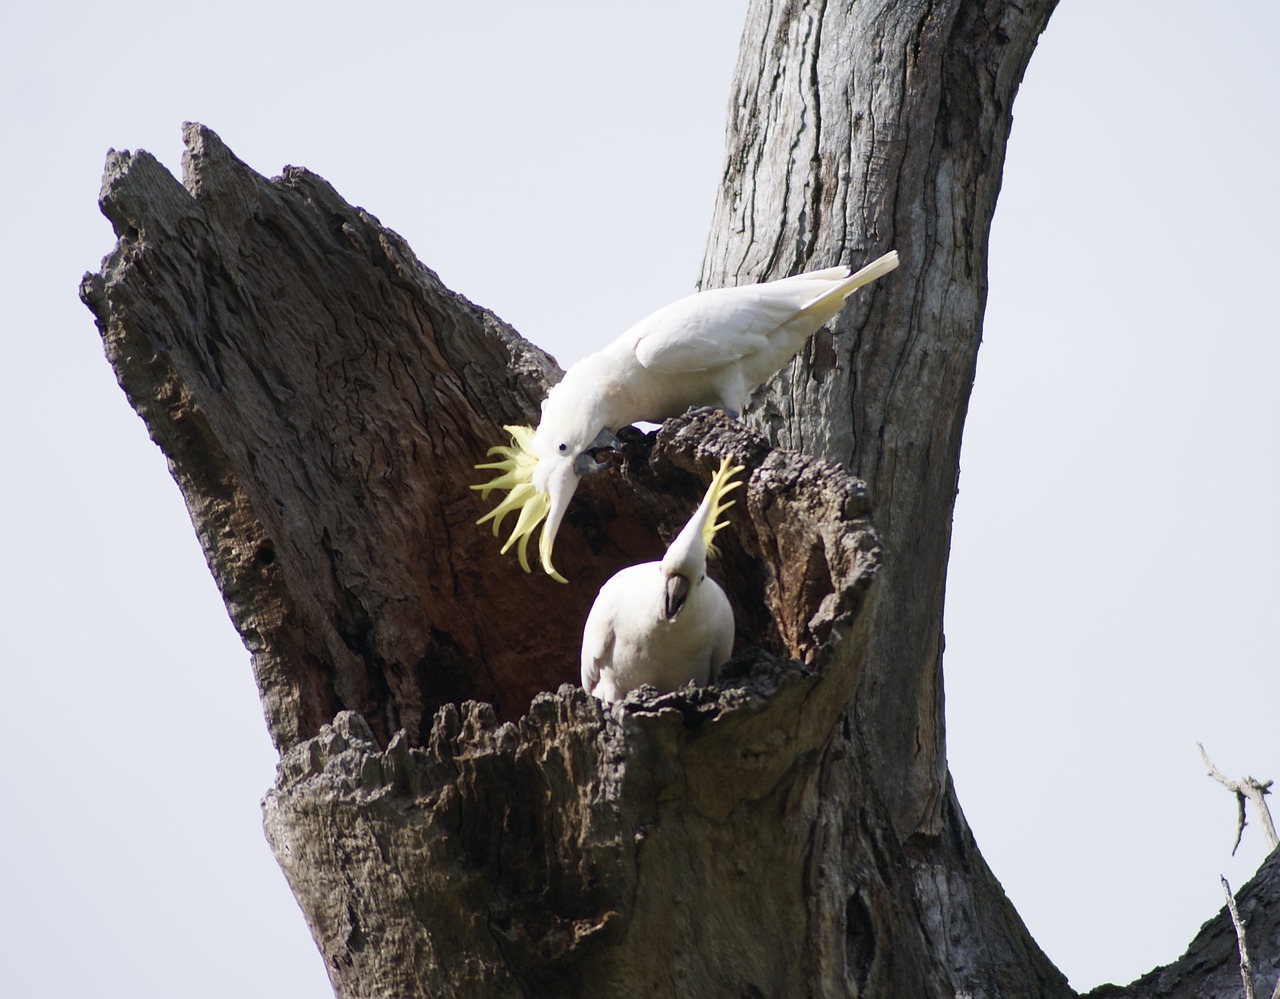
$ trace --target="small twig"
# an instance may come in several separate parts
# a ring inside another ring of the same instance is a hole
[[[1225,877],[1220,877],[1226,899],[1227,907],[1234,926],[1238,942],[1238,949],[1240,957],[1240,972],[1244,990],[1245,999],[1256,999],[1252,983],[1252,968],[1246,944],[1245,929],[1240,918],[1237,907],[1228,882]],[[1280,982],[1276,987],[1280,991]]]
[[[1246,798],[1253,802],[1256,812],[1260,817],[1271,851],[1280,844],[1265,797],[1270,791],[1273,781],[1260,782],[1250,776],[1238,781],[1231,780],[1221,773],[1209,759],[1203,745],[1197,742],[1202,759],[1208,768],[1208,774],[1236,795],[1238,808],[1238,824],[1236,841],[1232,851],[1233,856],[1240,845],[1246,821]],[[1273,999],[1280,999],[1280,996],[1273,995]]]

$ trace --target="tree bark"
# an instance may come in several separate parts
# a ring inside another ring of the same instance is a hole
[[[986,298],[987,249],[1017,87],[1056,1],[960,0],[834,5],[821,2],[780,5],[759,0],[751,4],[746,33],[731,103],[727,162],[702,275],[703,286],[762,280],[838,263],[857,264],[894,247],[902,258],[899,272],[869,288],[758,394],[752,418],[774,442],[845,465],[866,482],[875,500],[877,526],[892,557],[885,568],[894,597],[880,606],[873,656],[878,664],[858,694],[857,727],[872,747],[871,761],[900,835],[938,835],[948,807],[941,678],[943,598],[963,422],[973,378]]]
[[[759,396],[750,427],[718,413],[689,413],[650,435],[627,431],[621,467],[583,482],[556,547],[569,587],[521,571],[476,520],[486,506],[469,487],[503,423],[532,422],[557,366],[491,314],[444,288],[394,233],[301,168],[269,181],[247,168],[206,128],[187,124],[181,185],[145,153],[109,153],[101,203],[119,238],[114,252],[81,285],[120,383],[168,458],[233,621],[247,644],[282,765],[265,805],[266,832],[324,955],[337,995],[1069,996],[1072,990],[1031,939],[974,845],[947,777],[941,709],[942,600],[959,443],[985,302],[986,245],[1017,83],[1054,2],[863,3],[843,8],[752,3],[735,90],[727,171],[703,275],[705,284],[764,278],[900,249],[904,267],[873,287]],[[576,687],[579,631],[598,586],[622,565],[656,557],[690,513],[719,457],[732,454],[748,471],[716,571],[735,607],[737,652],[714,686],[603,706]]]
[[[914,894],[938,944],[952,989],[980,993],[998,983],[1017,992],[1047,995],[1056,975],[1021,927],[969,835],[946,768],[942,689],[943,601],[963,423],[973,379],[986,295],[987,248],[1017,87],[1056,1],[957,0],[884,4],[758,3],[751,3],[730,106],[728,155],[702,275],[704,287],[761,280],[837,263],[857,264],[895,247],[903,260],[899,272],[871,286],[756,396],[749,418],[775,443],[826,458],[853,470],[868,486],[886,555],[867,662],[844,723],[857,734],[857,749],[825,769],[824,798],[837,825],[849,790],[870,778],[885,803],[910,862]],[[825,919],[841,926],[839,890],[826,901]],[[849,857],[823,860],[842,871]]]
[[[249,647],[283,765],[266,809],[268,834],[320,945],[339,995],[574,993],[599,989],[626,996],[667,989],[792,991],[806,982],[804,888],[817,758],[857,680],[879,552],[861,483],[827,465],[773,449],[744,426],[713,412],[669,422],[654,440],[631,430],[622,468],[583,483],[556,555],[571,586],[522,573],[474,521],[486,506],[468,486],[482,476],[471,468],[508,422],[531,419],[555,367],[492,316],[445,290],[394,235],[302,169],[270,182],[247,169],[207,128],[185,126],[184,187],[147,154],[109,154],[101,204],[120,237],[115,251],[81,285],[122,386],[168,457],[232,617]],[[745,501],[724,544],[718,573],[734,601],[741,654],[715,690],[630,700],[607,713],[573,685],[582,621],[599,585],[621,565],[655,557],[688,516],[718,458],[731,453],[751,471]],[[914,983],[929,969],[909,898],[891,883],[880,886],[914,961],[880,972]],[[759,901],[787,897],[786,913]],[[753,962],[741,950],[768,942]],[[867,817],[865,837],[885,823]]]

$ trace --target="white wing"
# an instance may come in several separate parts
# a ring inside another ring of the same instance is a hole
[[[835,267],[765,283],[706,291],[685,297],[648,316],[624,335],[635,343],[636,357],[645,368],[664,373],[707,370],[736,361],[767,348],[772,334],[841,287],[849,277],[848,268]],[[843,297],[837,298],[832,309],[815,318],[814,331],[839,310]]]
[[[708,682],[714,681],[720,666],[724,664],[731,656],[735,637],[735,621],[731,606],[722,588],[709,577],[703,584],[713,586],[714,599],[711,603],[711,616],[714,622],[713,631],[715,637],[710,652]]]
[[[581,656],[581,681],[583,689],[592,694],[600,680],[602,669],[608,668],[611,662],[616,633],[612,605],[606,583],[598,595],[588,615],[584,628]]]

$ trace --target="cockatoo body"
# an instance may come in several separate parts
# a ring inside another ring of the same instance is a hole
[[[733,502],[723,500],[727,493],[742,483],[730,480],[741,468],[724,459],[697,511],[669,546],[663,560],[628,566],[611,577],[601,588],[585,623],[581,659],[582,688],[607,703],[620,699],[637,687],[647,684],[667,693],[691,681],[705,686],[731,654],[734,637],[734,618],[728,599],[719,585],[707,576],[707,560],[716,532],[727,524],[717,519]]]
[[[601,450],[616,447],[613,431],[639,421],[660,422],[693,406],[717,406],[740,414],[756,387],[783,367],[815,332],[836,315],[852,292],[898,267],[898,254],[893,250],[852,274],[844,267],[828,268],[766,283],[711,290],[687,296],[646,317],[607,346],[575,363],[544,400],[538,428],[506,426],[513,444],[489,450],[504,459],[476,466],[501,472],[488,482],[472,486],[486,496],[494,489],[509,489],[507,496],[478,522],[492,521],[495,536],[506,514],[519,509],[517,524],[502,552],[517,544],[520,565],[529,572],[526,548],[533,530],[545,519],[538,545],[544,571],[564,582],[551,563],[552,544],[580,477],[607,467],[594,456]]]

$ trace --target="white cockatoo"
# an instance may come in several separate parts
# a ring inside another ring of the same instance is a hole
[[[668,548],[662,560],[629,566],[616,573],[601,587],[585,623],[581,656],[581,680],[583,689],[606,702],[618,700],[637,687],[648,683],[662,692],[673,691],[691,681],[706,685],[731,654],[734,638],[734,618],[728,599],[719,585],[707,576],[708,552],[714,554],[713,536],[728,523],[718,518],[732,503],[723,497],[742,483],[731,479],[743,468],[724,458],[700,506]]]
[[[527,545],[533,530],[545,519],[539,541],[540,562],[547,573],[564,583],[551,561],[552,544],[580,477],[607,467],[595,455],[618,446],[613,431],[639,421],[660,422],[696,406],[716,406],[740,414],[755,388],[782,368],[815,332],[836,315],[852,292],[897,268],[899,255],[893,250],[854,273],[836,266],[770,282],[704,291],[684,297],[645,318],[604,348],[577,361],[547,394],[538,427],[506,426],[513,444],[489,449],[502,460],[476,466],[501,472],[488,482],[471,486],[485,497],[496,488],[510,491],[478,524],[492,519],[495,537],[507,513],[520,510],[516,526],[501,551],[516,545],[520,565],[528,572]]]

